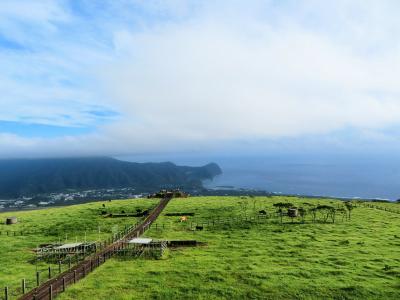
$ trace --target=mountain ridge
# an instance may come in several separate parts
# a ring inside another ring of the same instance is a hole
[[[71,189],[92,189],[133,187],[140,192],[153,191],[162,187],[203,188],[202,182],[222,173],[220,167],[215,163],[210,163],[201,167],[179,166],[171,162],[154,163],[150,162],[146,163],[128,162],[109,157],[79,157],[75,158],[55,158],[33,159],[6,159],[0,160],[0,197],[13,197],[30,196],[45,193],[56,192]]]

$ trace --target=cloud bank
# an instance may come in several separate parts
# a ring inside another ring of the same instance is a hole
[[[0,119],[63,126],[90,126],[96,128],[94,133],[49,138],[20,136],[6,131],[0,134],[0,156],[75,155],[117,155],[169,151],[190,151],[204,149],[242,148],[243,143],[264,149],[266,144],[287,145],[302,148],[306,141],[320,141],[324,146],[353,149],[373,147],[378,142],[385,147],[398,147],[397,130],[400,113],[400,67],[398,35],[400,31],[400,22],[395,14],[400,5],[395,1],[337,1],[329,3],[311,1],[291,1],[105,1],[102,8],[89,3],[74,8],[69,1],[48,1],[45,10],[26,7],[26,1],[6,1],[0,7],[1,22],[0,33],[21,48],[9,47],[0,53],[0,60],[8,66],[0,72],[1,106]],[[32,24],[33,38],[26,37],[22,29]],[[36,12],[28,17],[23,14],[26,10]],[[36,41],[40,38],[49,39],[42,44]]]

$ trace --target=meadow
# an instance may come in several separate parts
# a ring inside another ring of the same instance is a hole
[[[86,204],[29,211],[9,212],[0,213],[0,287],[9,286],[10,294],[14,297],[21,293],[21,282],[24,277],[28,290],[36,286],[36,271],[41,271],[40,281],[45,281],[48,277],[48,267],[52,267],[54,275],[58,273],[58,265],[51,265],[42,261],[37,262],[35,250],[40,244],[51,243],[70,243],[88,241],[103,241],[108,239],[115,233],[123,229],[125,225],[133,225],[141,219],[133,217],[125,218],[106,218],[100,213],[105,210],[107,213],[134,212],[138,209],[150,209],[157,204],[158,200],[138,199],[132,200],[117,200],[101,202],[95,202]],[[18,223],[14,225],[5,225],[5,219],[10,216],[18,217]],[[69,266],[63,265],[61,270],[65,270]],[[4,294],[0,294],[1,300]]]
[[[169,249],[160,260],[114,258],[98,268],[85,279],[67,289],[60,299],[93,299],[94,295],[98,299],[276,299],[400,299],[400,214],[365,207],[359,202],[351,212],[351,219],[338,215],[334,222],[324,222],[321,214],[314,223],[309,214],[302,223],[301,218],[291,219],[285,216],[282,221],[276,214],[276,203],[291,203],[297,206],[327,205],[339,208],[344,206],[342,201],[327,199],[312,199],[279,196],[275,197],[196,197],[172,200],[157,221],[144,235],[155,239],[176,240],[195,240],[207,243],[201,247]],[[195,214],[186,222],[181,222],[178,216],[166,216],[166,213],[190,212]],[[269,218],[261,219],[256,217],[262,209],[269,213]],[[400,204],[392,203],[383,205],[399,210]],[[204,230],[195,230],[196,224],[202,224]]]

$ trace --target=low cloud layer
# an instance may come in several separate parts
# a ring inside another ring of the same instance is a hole
[[[1,120],[22,121],[19,117],[22,113],[33,122],[47,122],[52,125],[75,126],[95,126],[97,132],[85,135],[53,138],[23,137],[7,132],[0,133],[1,156],[74,155],[115,155],[169,151],[191,151],[195,149],[223,149],[223,144],[240,150],[244,142],[256,146],[288,144],[303,148],[305,141],[321,141],[324,146],[354,149],[361,147],[370,148],[378,142],[389,147],[398,147],[397,132],[400,113],[400,74],[399,45],[396,40],[400,30],[400,22],[394,13],[399,7],[396,1],[336,1],[330,4],[315,1],[258,1],[208,1],[204,4],[175,1],[166,2],[150,1],[114,1],[108,3],[112,16],[93,15],[86,24],[93,30],[71,36],[63,43],[56,37],[49,44],[49,49],[36,49],[34,53],[3,52],[0,57],[13,57],[8,68],[1,75],[5,80],[2,86],[7,97],[1,100],[5,109],[0,114]],[[54,88],[40,89],[47,84],[41,74],[36,74],[28,67],[27,72],[35,78],[41,78],[40,83],[30,79],[16,80],[10,74],[18,56],[29,60],[32,55],[37,58],[54,58],[42,66],[46,75],[46,66],[52,69],[50,79],[57,79]],[[78,13],[66,8],[65,2],[54,2],[55,8],[43,17],[38,33],[64,31],[65,27],[81,24]],[[93,110],[111,112],[112,118],[99,118],[99,114],[87,113]],[[29,98],[19,87],[32,87]],[[32,41],[17,41],[28,46]],[[95,33],[99,30],[103,31],[99,37]],[[75,74],[79,79],[79,85],[74,79]],[[70,58],[70,64],[62,60]]]

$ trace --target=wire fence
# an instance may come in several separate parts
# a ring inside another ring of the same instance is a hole
[[[154,230],[166,230],[170,229],[188,231],[197,231],[218,229],[225,228],[229,230],[232,226],[255,224],[260,224],[270,222],[280,224],[291,224],[295,222],[303,224],[308,223],[324,223],[333,222],[330,217],[327,221],[326,212],[320,212],[315,215],[309,214],[292,218],[286,214],[288,213],[275,211],[267,213],[264,209],[262,213],[245,214],[233,216],[225,216],[223,217],[219,216],[207,218],[193,218],[192,220],[188,219],[185,221],[181,221],[178,217],[175,222],[160,223],[160,222],[152,224],[151,228]],[[349,220],[349,216],[347,212],[336,214],[334,222]]]
[[[5,287],[3,296],[0,296],[0,299],[8,300],[12,298],[21,297],[18,299],[27,300],[43,300],[52,299],[58,294],[64,291],[68,285],[75,283],[86,276],[95,269],[126,247],[124,240],[139,236],[149,229],[151,225],[168,203],[171,198],[164,198],[159,203],[145,219],[140,223],[134,224],[130,226],[126,226],[123,230],[113,235],[108,239],[100,244],[97,252],[89,256],[78,255],[66,261],[59,261],[57,265],[51,266],[45,269],[37,270],[34,280],[30,280],[22,279],[19,288],[13,288]]]
[[[400,206],[399,204],[399,208],[390,208],[381,206],[371,203],[367,203],[363,202],[362,205],[366,208],[371,208],[379,210],[393,213],[398,214],[400,214]]]
[[[144,220],[143,222],[127,226],[123,230],[116,233],[106,240],[100,243],[96,253],[88,256],[80,253],[61,260],[56,264],[51,265],[46,268],[38,269],[35,274],[34,278],[26,279],[21,279],[20,286],[11,288],[7,287],[4,288],[4,296],[0,296],[0,299],[8,300],[15,297],[22,296],[20,299],[25,300],[53,299],[54,296],[64,291],[67,286],[72,284],[87,276],[92,271],[117,253],[125,250],[126,245],[125,240],[130,238],[139,236],[149,229],[161,230],[173,228],[177,230],[177,223],[180,223],[179,219],[174,223],[156,223],[154,222],[168,203],[171,198],[164,198],[160,202]],[[182,223],[181,229],[194,231],[209,230],[223,226],[232,226],[236,224],[263,223],[270,221],[277,222],[282,221],[283,216],[293,222],[293,218],[276,211],[272,212],[261,211],[250,214],[243,214],[243,215],[195,219],[190,221],[188,220]],[[380,206],[375,204],[362,202],[362,207],[376,209],[396,214],[400,214],[400,210]],[[296,218],[302,223],[306,222],[306,216]],[[324,220],[323,214],[320,221]]]

